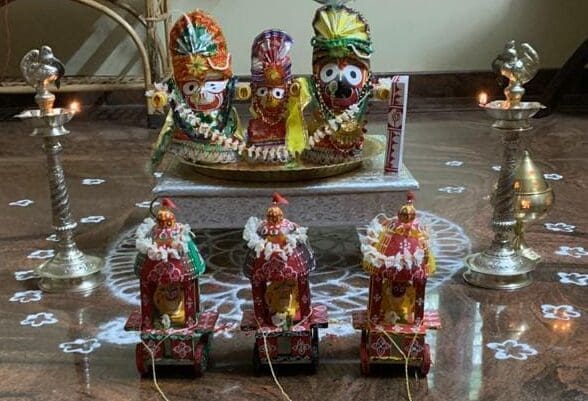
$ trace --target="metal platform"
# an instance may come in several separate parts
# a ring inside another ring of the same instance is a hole
[[[270,203],[271,195],[276,191],[288,198],[290,204],[285,207],[286,218],[306,226],[353,226],[366,224],[380,212],[393,213],[406,201],[406,193],[411,190],[417,190],[420,186],[405,165],[397,175],[383,175],[384,154],[372,159],[364,161],[361,167],[354,171],[327,179],[292,182],[239,182],[222,180],[208,177],[195,173],[190,167],[179,162],[174,162],[158,181],[153,191],[155,197],[172,197],[178,208],[177,214],[178,220],[189,223],[192,228],[242,228],[249,216],[262,216]],[[385,136],[375,136],[383,141]]]

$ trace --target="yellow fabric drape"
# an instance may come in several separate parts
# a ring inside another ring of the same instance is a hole
[[[286,145],[287,149],[291,154],[298,155],[307,147],[308,141],[308,132],[303,113],[305,107],[310,103],[311,97],[308,80],[302,77],[295,79],[293,84],[299,88],[298,93],[290,94],[287,107],[286,134]]]

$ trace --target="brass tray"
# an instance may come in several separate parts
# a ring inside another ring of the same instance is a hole
[[[284,182],[316,179],[334,176],[354,170],[360,167],[363,161],[377,156],[384,151],[384,143],[377,138],[367,135],[365,139],[361,157],[355,160],[328,165],[319,165],[297,160],[284,164],[265,164],[261,163],[253,164],[244,161],[226,164],[199,164],[190,162],[180,157],[175,157],[182,163],[190,166],[193,171],[210,177],[236,181],[259,182],[273,182],[280,181]]]

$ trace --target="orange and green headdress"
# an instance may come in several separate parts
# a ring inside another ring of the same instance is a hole
[[[199,10],[183,15],[173,26],[170,33],[170,50],[172,58],[173,70],[175,79],[180,82],[193,80],[200,81],[208,79],[228,79],[232,77],[231,56],[227,49],[226,41],[220,27],[212,17]]]
[[[313,22],[313,27],[315,35],[312,39],[313,55],[313,64],[325,58],[342,58],[349,57],[354,58],[360,61],[365,65],[369,65],[370,54],[373,52],[369,26],[363,16],[358,12],[344,5],[349,0],[314,0],[325,5],[317,10]]]

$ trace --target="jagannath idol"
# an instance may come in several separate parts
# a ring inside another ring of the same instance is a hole
[[[321,164],[326,164],[344,161],[358,157],[362,150],[366,123],[364,119],[369,99],[372,93],[370,62],[372,51],[372,45],[369,27],[363,16],[356,11],[344,5],[348,0],[315,0],[325,5],[317,10],[313,22],[314,36],[312,40],[313,54],[313,65],[310,86],[312,97],[312,118],[308,125],[310,136],[309,140],[310,148],[304,152],[305,159]]]
[[[156,145],[153,157],[155,162],[162,158],[164,152],[170,147],[171,152],[188,161],[199,163],[231,163],[237,160],[237,147],[242,136],[238,115],[231,106],[236,82],[231,66],[231,56],[227,48],[227,44],[219,25],[207,13],[197,10],[180,18],[173,26],[170,33],[170,50],[173,67],[173,78],[160,88],[166,90],[171,110]]]

